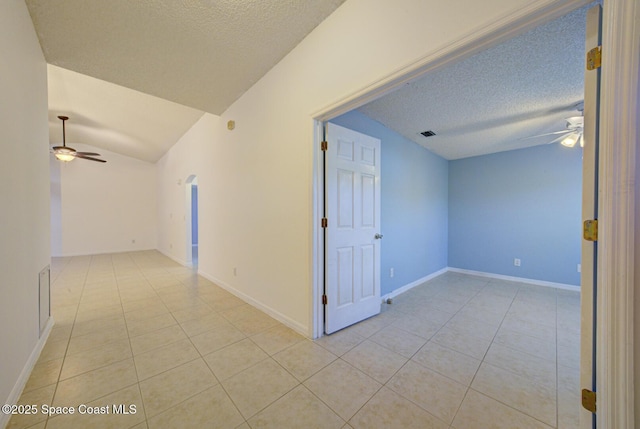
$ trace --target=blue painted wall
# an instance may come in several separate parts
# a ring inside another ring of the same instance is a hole
[[[197,246],[198,242],[198,190],[197,185],[193,184],[191,188],[191,201],[192,223],[192,244]]]
[[[449,164],[449,266],[498,274],[576,285],[581,284],[577,266],[580,262],[581,228],[581,196],[582,152],[580,148],[567,148],[557,144],[553,144],[452,161]],[[521,258],[521,267],[514,266],[514,258]]]
[[[382,152],[381,171],[381,222],[383,238],[381,248],[381,293],[384,295],[437,271],[447,266],[448,242],[447,232],[448,190],[448,165],[447,161],[385,127],[381,124],[356,111],[352,111],[331,121],[336,124],[380,139]],[[390,277],[390,268],[395,270],[394,278]]]

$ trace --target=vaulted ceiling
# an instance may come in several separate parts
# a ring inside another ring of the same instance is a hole
[[[220,114],[275,65],[345,0],[215,0],[174,1],[170,0],[25,0],[27,5],[47,63],[55,67],[49,67],[50,143],[59,143],[63,133],[57,115],[70,116],[67,128],[69,142],[77,141],[152,162],[160,158],[173,143],[205,112]]]
[[[157,161],[205,112],[220,114],[266,73],[345,0],[289,0],[271,1],[249,0],[194,0],[187,2],[148,0],[25,0],[28,7],[49,68],[50,142],[60,143],[62,131],[57,115],[68,115],[67,141],[83,143],[151,162]],[[549,139],[520,139],[524,137],[564,128],[564,117],[577,115],[575,104],[582,100],[585,12],[584,8],[444,69],[432,72],[397,91],[362,107],[361,112],[449,160],[546,143]],[[426,139],[418,133],[432,129],[437,135]]]

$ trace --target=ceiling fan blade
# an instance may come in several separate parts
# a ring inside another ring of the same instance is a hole
[[[79,155],[92,156],[102,156],[98,153],[88,152],[75,152]]]
[[[548,144],[552,144],[558,142],[562,140],[570,134],[574,133],[573,132],[572,130],[572,132],[562,135],[549,142],[548,143]]]
[[[77,154],[76,154],[76,158],[86,159],[89,160],[104,163],[108,161],[88,156]]]
[[[559,131],[541,134],[527,137],[521,138],[520,140],[530,139],[534,138],[547,136],[551,135],[555,135],[562,134],[562,135],[567,134],[573,132],[573,130],[561,130],[563,131]]]

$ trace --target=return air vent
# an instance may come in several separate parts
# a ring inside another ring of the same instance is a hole
[[[434,131],[430,130],[419,133],[423,136],[425,137],[429,137],[437,135],[436,134]]]

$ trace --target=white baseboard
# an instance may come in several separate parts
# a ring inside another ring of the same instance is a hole
[[[90,256],[105,255],[121,253],[139,252],[143,252],[153,250],[159,250],[154,247],[150,247],[151,248],[130,249],[114,250],[110,250],[90,252],[89,253],[85,252],[77,253],[78,252],[59,254],[52,254],[51,257],[60,258],[64,258],[84,256]]]
[[[530,284],[540,286],[573,291],[580,292],[580,286],[544,281],[540,280],[517,277],[484,272],[463,269],[451,267],[447,267],[446,271],[472,275],[510,281]]]
[[[383,302],[390,298],[393,298],[405,292],[430,280],[443,274],[448,271],[448,267],[444,268],[412,282],[406,285],[394,290],[393,291],[382,296],[382,300]]]
[[[156,250],[161,253],[165,256],[171,259],[179,264],[184,266],[191,267],[191,264],[189,264],[185,261],[187,260],[181,260],[166,252],[163,249],[158,248],[152,250]]]
[[[20,397],[28,380],[35,365],[36,364],[54,325],[54,321],[53,317],[50,317],[41,336],[36,344],[19,377],[11,391],[8,398],[2,404],[17,404]],[[11,416],[10,414],[0,413],[0,428],[6,427]]]
[[[302,335],[309,338],[311,337],[309,327],[302,324],[294,320],[274,309],[254,299],[245,293],[238,290],[232,286],[217,278],[199,270],[198,274],[226,290],[247,303],[260,310]]]

